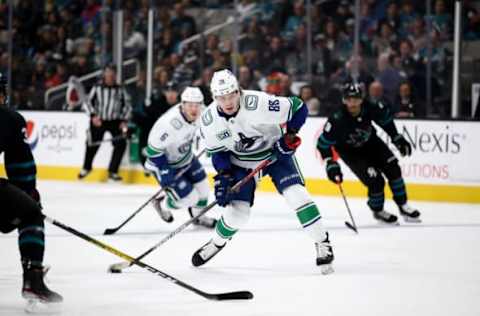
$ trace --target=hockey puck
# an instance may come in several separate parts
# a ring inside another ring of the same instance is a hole
[[[120,269],[110,268],[109,271],[111,273],[121,273],[122,271]]]

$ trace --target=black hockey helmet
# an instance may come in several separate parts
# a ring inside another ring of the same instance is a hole
[[[363,98],[363,94],[360,85],[352,82],[350,82],[345,84],[342,95],[344,100],[351,97],[356,98]]]

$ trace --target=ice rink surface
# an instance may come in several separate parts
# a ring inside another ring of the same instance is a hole
[[[422,213],[423,223],[387,227],[376,224],[363,199],[349,199],[360,233],[356,235],[345,227],[344,222],[348,217],[343,201],[339,198],[315,197],[324,218],[324,224],[330,232],[336,258],[334,263],[335,273],[327,276],[322,275],[314,263],[315,255],[313,243],[301,229],[293,211],[288,209],[282,197],[277,194],[258,193],[248,226],[237,234],[221,253],[202,268],[193,268],[190,262],[193,252],[208,241],[212,232],[191,226],[145,258],[145,262],[198,288],[211,293],[249,289],[256,296],[250,301],[219,302],[209,301],[141,268],[133,267],[120,274],[107,274],[107,267],[121,259],[47,223],[46,228],[47,245],[45,263],[53,266],[48,276],[48,285],[64,296],[61,315],[133,315],[137,316],[212,315],[233,316],[278,315],[403,315],[480,315],[480,205],[412,202]],[[117,226],[158,189],[151,186],[41,181],[39,185],[46,214],[133,256],[141,254],[189,218],[186,211],[178,211],[172,224],[163,223],[150,205],[114,236],[102,236],[104,229]],[[21,271],[17,246],[17,231],[0,236],[0,316],[24,315],[25,301],[20,297]],[[395,207],[389,200],[385,209],[398,213]],[[219,216],[216,209],[210,215]]]

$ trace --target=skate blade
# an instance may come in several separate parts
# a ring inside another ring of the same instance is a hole
[[[399,226],[400,224],[398,220],[394,222],[389,223],[381,220],[375,219],[377,222],[383,226]]]
[[[46,302],[41,300],[35,299],[28,299],[25,308],[25,312],[29,314],[41,315],[45,315],[60,314],[62,311],[62,306],[61,302],[55,303]]]
[[[321,272],[323,275],[327,275],[333,273],[334,271],[334,270],[331,264],[325,264],[320,266]]]
[[[407,216],[402,215],[403,218],[405,222],[410,223],[422,223],[422,219],[421,221],[420,217],[414,218]]]

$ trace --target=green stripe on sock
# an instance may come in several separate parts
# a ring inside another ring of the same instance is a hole
[[[209,199],[199,199],[199,200],[196,205],[195,207],[198,208],[203,208],[207,206],[208,200]]]
[[[19,239],[19,245],[21,245],[29,243],[34,243],[38,244],[42,246],[44,246],[44,240],[40,239],[41,238],[31,237],[23,237]]]
[[[227,226],[224,221],[223,216],[222,216],[220,220],[217,223],[216,228],[216,232],[221,238],[228,239],[232,238],[232,237],[237,231],[237,230]]]
[[[166,203],[168,208],[173,209],[178,209],[178,207],[175,202],[175,199],[169,194],[171,193],[167,193],[167,199]]]
[[[313,202],[308,204],[297,209],[297,216],[301,224],[304,226],[316,219],[320,216],[320,214],[316,205]]]

